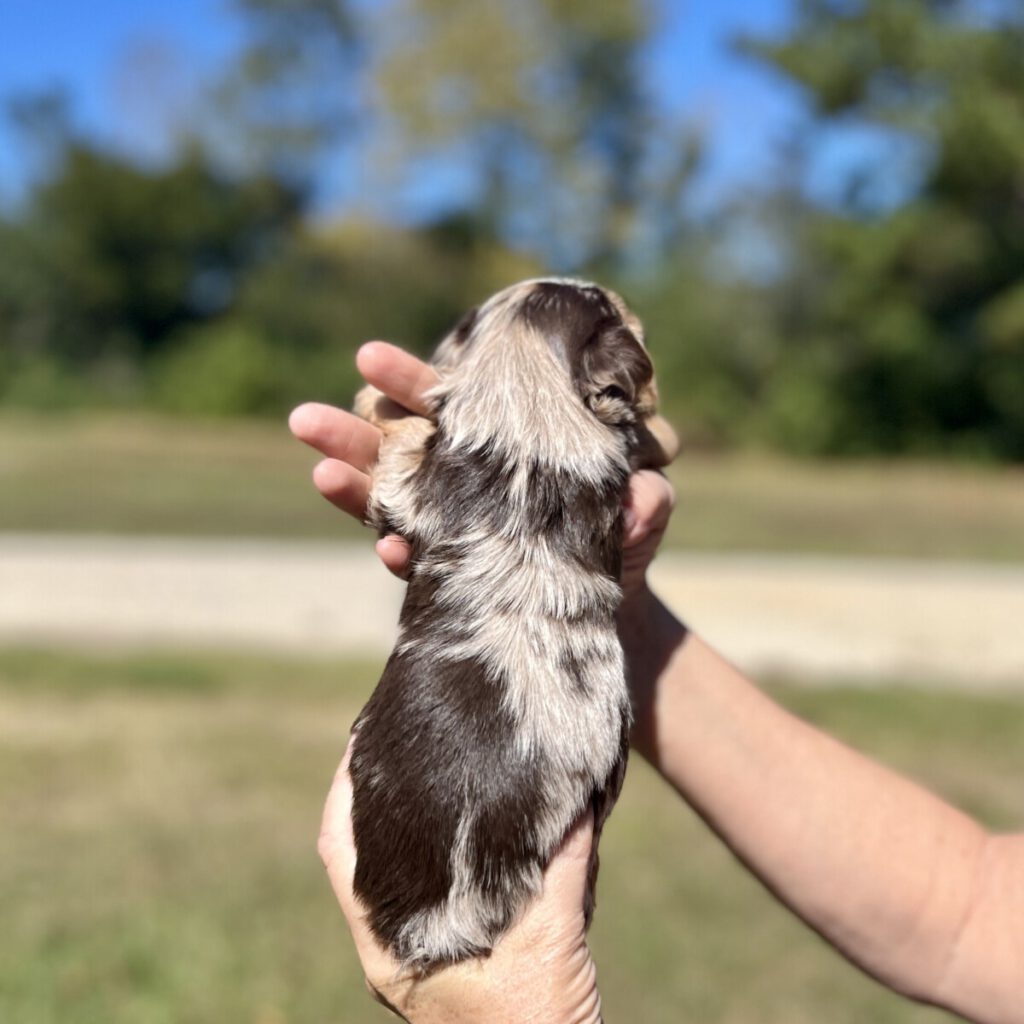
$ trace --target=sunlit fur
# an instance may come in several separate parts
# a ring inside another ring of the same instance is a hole
[[[377,689],[357,721],[351,769],[354,787],[353,824],[358,856],[355,886],[375,933],[406,967],[424,970],[487,953],[539,887],[542,871],[570,826],[590,806],[595,812],[595,841],[587,913],[592,909],[598,835],[622,784],[631,712],[614,616],[620,599],[621,503],[631,470],[665,464],[673,455],[671,431],[654,415],[656,395],[639,322],[618,296],[584,282],[553,279],[523,282],[501,292],[468,316],[439,346],[434,361],[442,380],[431,395],[434,417],[404,416],[370,387],[359,395],[356,410],[382,427],[385,437],[374,477],[368,519],[381,533],[399,533],[410,541],[414,556],[398,641]]]

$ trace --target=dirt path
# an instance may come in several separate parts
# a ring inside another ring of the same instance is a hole
[[[403,586],[385,573],[369,550],[345,545],[260,541],[148,539],[0,534],[0,643],[66,643],[253,648],[324,654],[367,653],[379,657],[392,643]],[[1024,568],[854,559],[665,554],[654,566],[653,581],[672,607],[738,663],[753,672],[787,671],[813,679],[841,676],[867,680],[892,678],[981,687],[1024,687]]]

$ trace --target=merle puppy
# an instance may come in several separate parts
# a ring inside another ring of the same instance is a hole
[[[367,520],[383,534],[396,532],[411,542],[412,558],[398,641],[373,695],[356,722],[351,762],[357,893],[377,936],[406,967],[422,970],[486,954],[541,885],[542,872],[574,821],[590,806],[595,814],[594,852],[588,888],[587,922],[593,909],[597,838],[623,783],[631,710],[616,627],[622,542],[621,506],[631,470],[666,465],[676,446],[670,428],[655,414],[656,392],[640,323],[617,295],[591,284],[553,278],[510,286],[470,313],[440,345],[433,360],[442,380],[434,391],[432,419],[406,415],[371,387],[361,392],[355,408],[385,432],[374,477]]]

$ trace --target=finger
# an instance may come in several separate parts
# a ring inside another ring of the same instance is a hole
[[[500,944],[507,950],[535,949],[539,942],[550,943],[553,935],[562,940],[566,927],[571,933],[583,927],[583,904],[588,875],[594,823],[592,811],[587,811],[573,826],[567,834],[545,870],[542,890],[538,898],[528,905],[519,923]]]
[[[358,519],[364,520],[370,488],[370,478],[347,463],[333,459],[325,459],[315,466],[313,472],[314,484],[321,494],[339,508]]]
[[[414,356],[391,344],[377,341],[364,344],[359,350],[356,357],[357,368],[366,380],[403,407],[419,415],[430,415],[431,405],[427,397],[428,391],[440,381],[435,370]]]
[[[395,575],[403,579],[407,578],[409,566],[411,559],[411,548],[407,541],[397,535],[389,535],[378,541],[376,545],[376,552],[387,568]]]
[[[294,436],[330,458],[346,462],[358,469],[365,470],[376,461],[382,435],[378,429],[359,417],[340,409],[318,403],[306,403],[296,408],[289,417],[289,426]]]
[[[631,477],[624,510],[624,547],[629,547],[639,544],[653,533],[662,531],[666,528],[675,503],[675,491],[664,475],[652,470],[641,470]]]
[[[573,825],[545,871],[542,903],[550,902],[563,911],[570,913],[581,909],[586,885],[593,841],[594,819],[592,811],[588,811]]]

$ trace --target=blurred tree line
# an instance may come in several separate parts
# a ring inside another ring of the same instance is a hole
[[[466,307],[514,279],[553,270],[592,276],[622,289],[646,320],[667,409],[695,444],[761,443],[803,453],[940,453],[1024,460],[1024,13],[1016,0],[800,0],[786,38],[736,40],[746,54],[803,89],[810,116],[786,155],[785,174],[710,216],[693,215],[686,199],[701,162],[700,136],[649,93],[643,74],[644,50],[657,29],[656,9],[643,0],[392,0],[372,7],[339,0],[232,0],[246,40],[234,63],[213,83],[172,160],[139,162],[77,133],[67,108],[55,97],[23,98],[10,106],[38,168],[26,198],[0,214],[0,403],[31,406],[140,405],[196,414],[279,414],[303,398],[346,403],[357,386],[351,353],[365,338],[384,337],[425,352]],[[814,169],[826,140],[854,128],[882,141],[832,179],[827,195],[814,187]],[[327,218],[316,202],[326,167],[358,168],[374,197]],[[414,218],[390,215],[423,182],[445,182],[447,199]]]

